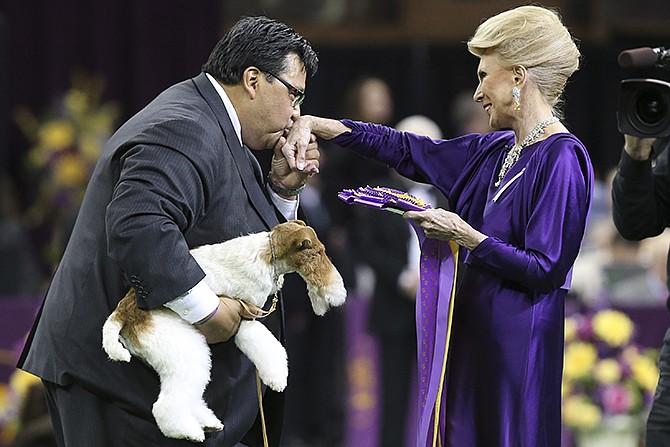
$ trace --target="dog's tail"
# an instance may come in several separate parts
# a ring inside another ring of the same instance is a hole
[[[115,310],[107,319],[102,328],[102,344],[105,351],[112,360],[129,362],[131,358],[131,354],[123,345],[120,341],[120,333],[124,325],[124,323]]]

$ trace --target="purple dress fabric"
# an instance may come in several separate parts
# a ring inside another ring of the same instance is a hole
[[[470,446],[559,447],[561,440],[561,382],[563,362],[564,299],[569,288],[572,266],[580,248],[592,197],[593,171],[587,151],[581,142],[569,133],[555,134],[526,148],[497,189],[494,184],[507,149],[515,140],[512,131],[468,135],[449,140],[434,140],[378,125],[342,120],[352,130],[330,141],[365,156],[385,163],[410,179],[435,185],[449,200],[451,209],[472,226],[489,237],[471,252],[461,247],[458,253],[458,286],[452,301],[453,272],[457,263],[447,243],[423,238],[418,230],[422,248],[422,282],[417,304],[417,326],[419,345],[420,413],[417,447],[433,446],[466,447]],[[434,418],[437,407],[440,416],[436,424]],[[426,277],[438,272],[439,278]]]

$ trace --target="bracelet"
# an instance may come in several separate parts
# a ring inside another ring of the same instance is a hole
[[[286,196],[291,197],[299,195],[305,188],[305,183],[297,188],[293,189],[286,188],[273,181],[270,175],[268,173],[268,184],[271,189],[276,193],[282,196]]]
[[[213,318],[214,316],[217,312],[220,306],[221,301],[219,299],[219,303],[217,306],[215,310],[206,317],[198,321],[193,324],[194,326],[198,326],[204,324]]]

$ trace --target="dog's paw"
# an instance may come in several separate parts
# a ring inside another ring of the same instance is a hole
[[[159,428],[163,434],[167,437],[175,439],[185,439],[194,442],[203,442],[205,438],[205,433],[196,417],[184,411],[184,408],[177,408],[165,405],[160,400],[153,404],[152,412]]]
[[[261,378],[263,382],[267,386],[274,391],[279,392],[283,392],[287,385],[287,377],[280,377],[268,378],[266,377],[265,379]]]
[[[259,376],[263,383],[274,391],[281,392],[286,388],[288,375],[288,365],[285,357],[272,362],[264,364],[258,365]]]
[[[194,442],[203,442],[205,438],[205,432],[195,419],[192,419],[187,421],[181,420],[178,425],[172,425],[158,424],[161,431],[166,437],[176,439],[185,439]]]
[[[216,432],[221,431],[225,428],[223,423],[219,421],[219,422],[215,424],[211,424],[203,425],[202,429],[206,432]]]
[[[218,419],[209,407],[207,407],[206,403],[202,400],[202,405],[194,409],[194,414],[196,418],[205,432],[212,432],[219,431],[223,430],[224,426],[222,422]]]

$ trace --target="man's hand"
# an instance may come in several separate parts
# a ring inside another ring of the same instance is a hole
[[[270,181],[279,186],[285,189],[297,189],[304,186],[309,177],[319,172],[319,161],[320,155],[315,135],[309,135],[307,147],[305,153],[305,159],[302,170],[297,167],[295,158],[296,152],[286,149],[286,137],[281,137],[275,146],[274,153],[271,164]],[[290,160],[286,157],[285,153],[290,153],[293,158]],[[293,164],[293,169],[290,164]]]
[[[282,137],[283,143],[279,148],[283,157],[287,161],[289,168],[301,171],[307,168],[309,157],[307,153],[309,149],[309,145],[315,141],[316,137],[312,132],[310,126],[310,121],[304,117],[300,117],[294,122],[285,138]],[[275,156],[279,155],[275,149]]]
[[[237,300],[226,297],[220,297],[220,301],[219,305],[212,315],[205,318],[203,323],[195,323],[194,325],[205,337],[208,344],[214,344],[227,341],[236,335],[239,329],[241,321],[241,314],[244,310],[241,303]]]
[[[634,136],[628,135],[624,135],[625,140],[625,144],[624,149],[628,154],[632,158],[636,160],[646,160],[650,157],[652,149],[652,145],[655,141],[655,138],[645,138]]]
[[[329,140],[345,132],[352,131],[348,127],[344,126],[340,121],[331,119],[307,115],[301,115],[292,124],[280,148],[282,154],[291,169],[296,169],[300,171],[309,169],[310,163],[310,157],[309,153],[311,145],[314,141],[314,135],[324,139]],[[318,163],[316,166],[318,173]]]

